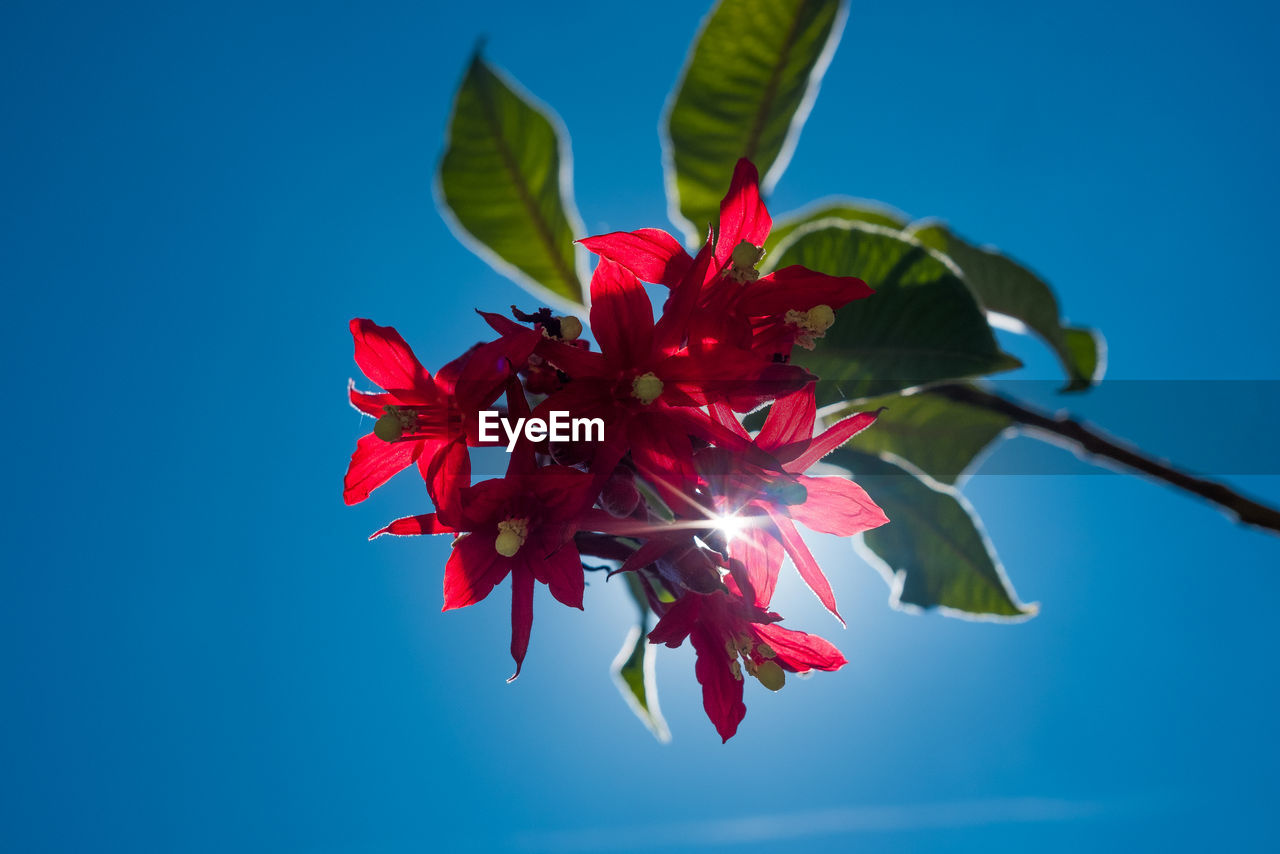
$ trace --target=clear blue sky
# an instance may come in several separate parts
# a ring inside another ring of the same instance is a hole
[[[1078,474],[975,476],[968,485],[1023,599],[1043,603],[1040,617],[1020,626],[977,624],[889,611],[885,584],[841,542],[816,542],[850,626],[843,631],[786,575],[777,607],[838,643],[852,663],[769,696],[754,691],[740,735],[723,747],[703,716],[688,650],[661,651],[658,686],[676,740],[659,746],[630,716],[606,674],[632,614],[621,588],[592,580],[585,614],[554,607],[540,589],[530,656],[520,681],[508,686],[506,592],[468,611],[439,614],[445,542],[364,540],[385,519],[422,509],[420,488],[405,478],[356,509],[342,506],[339,482],[354,440],[370,426],[344,404],[352,315],[395,324],[433,367],[486,332],[468,311],[530,300],[455,242],[433,208],[430,187],[454,88],[476,37],[488,35],[488,54],[558,110],[573,134],[579,207],[591,232],[665,223],[656,120],[702,10],[675,0],[642,4],[8,3],[0,14],[3,348],[9,391],[0,609],[0,847],[10,851],[644,851],[646,842],[723,851],[1258,850],[1277,846],[1276,640],[1272,610],[1280,588],[1280,540],[1236,528],[1210,508],[1138,479]],[[1273,7],[1242,2],[922,3],[858,3],[798,151],[770,204],[779,213],[834,191],[883,200],[1013,251],[1058,284],[1067,315],[1108,333],[1112,377],[1139,380],[1280,379],[1275,355],[1279,26]],[[1271,425],[1239,418],[1230,387],[1213,385],[1120,429],[1195,466],[1197,448],[1269,442]],[[1249,476],[1248,466],[1229,472],[1244,489],[1280,501],[1280,477]],[[1034,378],[1054,375],[1034,341],[1010,341]],[[1108,424],[1105,399],[1072,401],[1089,418]]]

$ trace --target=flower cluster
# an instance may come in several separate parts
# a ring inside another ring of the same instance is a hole
[[[591,237],[581,242],[600,258],[590,285],[590,326],[598,351],[582,340],[582,321],[543,309],[533,314],[480,314],[497,335],[430,375],[396,331],[362,319],[352,320],[356,362],[381,393],[348,392],[353,406],[376,419],[372,432],[359,440],[345,479],[344,500],[357,503],[401,470],[416,464],[437,511],[396,520],[373,535],[451,535],[454,547],[444,571],[444,610],[476,604],[510,575],[512,602],[511,652],[518,676],[528,648],[535,581],[545,584],[558,602],[582,609],[585,557],[634,574],[658,620],[649,642],[676,647],[690,639],[707,714],[725,741],[745,716],[744,679],[749,675],[776,692],[790,673],[839,669],[846,661],[833,645],[816,636],[785,628],[769,607],[785,554],[825,607],[839,618],[831,586],[795,526],[846,536],[881,525],[887,518],[861,488],[846,478],[805,474],[815,462],[875,420],[873,412],[848,417],[815,436],[814,376],[789,361],[793,346],[811,347],[834,323],[836,309],[872,293],[860,279],[829,276],[793,265],[762,276],[757,270],[771,225],[752,163],[740,160],[715,227],[695,257],[667,233],[652,229]],[[506,476],[472,484],[469,448],[497,443],[481,429],[481,413],[500,404],[505,419],[534,421],[556,412],[604,424],[603,438],[564,442],[527,431],[512,439]],[[752,437],[739,415],[771,404],[761,430]],[[643,281],[668,289],[657,320]]]

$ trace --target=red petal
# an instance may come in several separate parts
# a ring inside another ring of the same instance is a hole
[[[709,405],[708,409],[711,415],[716,422],[745,439],[750,440],[750,435],[742,425],[737,416],[729,406],[722,402],[716,402]]]
[[[739,454],[743,457],[743,461],[771,470],[777,470],[779,465],[773,457],[756,446],[751,440],[728,428],[722,426],[699,409],[668,407],[663,410],[663,414],[687,432],[704,439],[724,450]]]
[[[813,530],[840,536],[851,536],[880,526],[889,521],[881,509],[859,485],[850,480],[840,477],[802,477],[797,480],[807,489],[807,499],[803,504],[790,506],[790,514],[793,519]]]
[[[466,535],[455,541],[444,575],[444,603],[442,611],[468,606],[485,599],[507,573],[511,566],[510,562],[501,559],[495,548],[493,529]]]
[[[610,373],[606,360],[601,354],[569,345],[559,341],[544,340],[537,349],[538,353],[554,366],[576,379],[600,377]]]
[[[757,446],[774,453],[782,447],[799,443],[806,445],[810,442],[816,417],[816,404],[813,386],[811,385],[798,392],[778,399],[770,409],[756,441]],[[790,456],[794,457],[804,447],[792,448]]]
[[[839,309],[851,301],[871,296],[875,293],[863,280],[853,277],[838,277],[820,273],[798,265],[792,265],[775,271],[746,288],[737,305],[742,313],[751,317],[783,315],[789,310],[806,311],[823,303],[834,309]]]
[[[445,510],[447,506],[455,504],[458,491],[471,485],[470,457],[465,442],[460,438],[436,445],[430,454],[424,453],[418,460],[418,467],[426,483],[428,493],[439,510]]]
[[[537,556],[532,561],[537,579],[547,584],[552,595],[556,600],[567,606],[582,609],[585,583],[584,572],[578,552],[575,546],[570,542],[559,546],[555,551],[543,557]]]
[[[395,520],[369,537],[371,540],[381,535],[388,534],[399,536],[424,535],[433,535],[447,533],[455,533],[455,531],[439,522],[435,513],[402,518]]]
[[[524,333],[534,332],[531,328],[516,322],[510,318],[499,314],[476,310],[479,315],[485,320],[488,325],[502,336],[518,336]]]
[[[655,325],[655,347],[664,353],[673,352],[681,346],[689,332],[691,316],[698,304],[702,288],[712,257],[711,253],[712,245],[709,239],[684,276],[674,286]]]
[[[515,339],[500,339],[473,347],[464,358],[450,389],[465,413],[472,413],[488,407],[497,399],[508,377],[512,375],[514,369],[522,366],[540,339],[540,334],[525,330],[528,334]]]
[[[757,247],[763,247],[771,228],[772,220],[759,194],[757,169],[749,160],[743,158],[737,162],[729,190],[721,203],[715,258],[718,268],[724,267],[731,257],[734,249],[744,240]]]
[[[732,661],[725,647],[724,640],[700,624],[692,631],[691,638],[696,653],[695,674],[703,689],[704,709],[724,742],[733,736],[746,713],[746,708],[743,702],[743,677],[740,672],[736,678],[731,667]]]
[[[655,487],[664,501],[679,514],[685,514],[691,501],[686,495],[698,479],[693,464],[693,450],[688,434],[664,417],[648,417],[637,415],[637,425],[630,430],[632,458],[640,474]]]
[[[687,593],[668,607],[655,626],[647,636],[650,643],[657,644],[665,644],[673,649],[679,647],[694,628],[701,609],[702,597],[698,594]]]
[[[499,520],[516,493],[515,485],[509,478],[490,478],[455,493],[451,502],[438,508],[438,514],[446,524],[460,531],[483,529]]]
[[[828,580],[790,519],[775,512],[770,512],[782,540],[783,547],[791,558],[802,578],[826,608],[844,624],[844,620],[838,612],[833,591]]]
[[[355,344],[355,360],[367,378],[387,391],[412,390],[422,395],[432,395],[434,387],[430,375],[422,366],[406,342],[394,328],[378,326],[370,320],[357,318],[352,320],[349,325]]]
[[[389,394],[367,393],[358,391],[355,387],[354,381],[349,381],[348,390],[350,403],[356,409],[366,415],[377,418],[382,416],[385,405],[397,403],[395,396]]]
[[[506,681],[511,682],[519,676],[528,647],[533,617],[534,576],[528,568],[519,565],[512,573],[512,633],[510,650],[516,665],[516,672]]]
[[[618,232],[585,238],[579,242],[590,251],[626,268],[642,281],[666,285],[671,288],[685,275],[693,260],[674,237],[660,229],[644,228],[631,232]]]
[[[636,367],[648,361],[653,349],[653,320],[652,305],[642,285],[634,275],[614,262],[602,258],[594,273],[591,284],[591,298],[590,325],[601,351],[610,364],[618,368]]]
[[[756,635],[773,649],[779,662],[786,668],[799,672],[805,672],[814,669],[826,671],[836,671],[848,662],[835,646],[818,636],[784,628],[775,625],[757,625],[753,627]]]
[[[386,442],[370,433],[360,439],[350,461],[344,480],[344,502],[349,505],[363,501],[374,490],[414,462],[422,448],[422,442]]]
[[[529,493],[535,496],[540,505],[543,520],[570,522],[582,515],[583,503],[592,480],[589,474],[578,469],[560,465],[548,465],[537,469],[522,486]]]
[[[768,607],[775,589],[781,566],[783,554],[783,547],[770,532],[757,528],[749,528],[742,531],[729,542],[728,551],[730,558],[738,560],[746,567],[751,585],[755,592],[754,604],[762,608]]]
[[[786,470],[793,473],[799,473],[806,470],[824,456],[842,445],[851,437],[872,424],[879,415],[880,410],[873,412],[858,413],[840,421],[813,439],[808,448],[785,466]]]
[[[673,543],[667,539],[655,538],[646,541],[622,563],[618,569],[613,571],[610,575],[619,573],[639,570],[661,558],[673,548]]]

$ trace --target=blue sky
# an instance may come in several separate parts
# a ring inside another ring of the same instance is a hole
[[[1059,451],[1016,439],[1004,449],[1058,473],[977,475],[967,485],[1023,600],[1041,602],[1041,616],[1020,626],[980,624],[890,611],[884,583],[841,542],[814,540],[850,626],[844,631],[786,574],[775,601],[791,622],[828,635],[851,659],[845,670],[751,696],[741,734],[723,747],[703,716],[688,650],[661,651],[658,684],[675,741],[659,746],[630,716],[606,674],[632,616],[621,587],[592,580],[584,614],[557,607],[540,589],[530,655],[521,679],[509,686],[506,592],[467,611],[439,614],[445,542],[364,542],[387,518],[423,509],[421,489],[406,477],[355,509],[341,505],[339,482],[354,440],[370,426],[344,404],[353,315],[396,325],[433,367],[486,333],[469,311],[532,301],[456,243],[434,209],[430,188],[454,89],[474,42],[560,113],[573,136],[578,204],[590,232],[666,224],[656,120],[702,11],[674,1],[643,4],[9,3],[1,14],[3,269],[11,405],[2,426],[9,453],[1,597],[0,842],[9,851],[195,851],[646,850],[794,851],[1268,849],[1277,843],[1276,655],[1270,608],[1280,590],[1280,544],[1178,494],[1133,478],[1093,475]],[[770,204],[779,214],[830,192],[879,199],[1014,252],[1056,284],[1067,316],[1108,334],[1111,378],[1146,381],[1277,380],[1272,232],[1277,228],[1276,10],[1249,3],[857,4],[808,126]],[[1236,385],[1208,383],[1113,426],[1196,467],[1269,440],[1272,425]],[[1255,495],[1280,502],[1275,460],[1251,470],[1244,455],[1221,473]],[[1053,378],[1055,366],[1033,341],[1008,339],[1032,379]],[[1069,402],[1089,419],[1109,425],[1106,395]]]

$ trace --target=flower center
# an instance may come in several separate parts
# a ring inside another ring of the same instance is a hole
[[[417,423],[417,415],[411,410],[392,405],[385,405],[383,414],[375,422],[373,433],[380,439],[386,442],[394,442],[401,438],[405,433],[413,431]]]
[[[632,396],[639,400],[643,405],[649,405],[660,396],[663,390],[663,382],[651,371],[634,378],[632,385]]]
[[[741,284],[746,284],[757,281],[760,275],[755,268],[765,255],[763,247],[756,246],[743,239],[733,250],[730,261],[730,267],[726,272],[727,277]]]
[[[810,350],[814,349],[815,340],[824,337],[828,329],[834,324],[835,314],[832,308],[825,304],[820,304],[804,312],[792,309],[787,311],[784,317],[786,323],[796,327],[797,331],[795,343],[804,348]]]
[[[457,434],[462,428],[462,413],[455,408],[447,405],[397,405],[389,404],[384,406],[383,413],[375,423],[373,432],[376,437],[386,442],[409,441],[431,438],[446,438]]]
[[[498,532],[494,545],[496,552],[505,557],[511,557],[515,555],[527,540],[529,523],[528,518],[509,518],[498,524]]]

